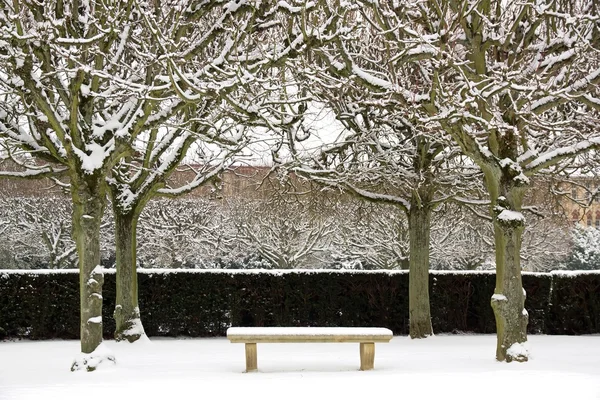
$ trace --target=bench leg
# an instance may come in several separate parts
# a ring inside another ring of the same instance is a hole
[[[246,367],[246,372],[250,372],[257,371],[257,344],[255,343],[246,343],[245,345]]]
[[[360,359],[361,363],[360,370],[372,370],[374,367],[375,343],[360,343]]]

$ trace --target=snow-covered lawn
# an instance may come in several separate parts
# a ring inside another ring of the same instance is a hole
[[[149,343],[133,345],[107,342],[117,357],[117,365],[90,373],[69,371],[71,361],[78,352],[79,345],[77,341],[0,342],[0,400],[22,400],[27,399],[54,400],[189,399],[407,399],[459,399],[596,400],[600,399],[600,336],[529,336],[532,358],[527,364],[499,363],[494,360],[495,335],[462,335],[458,336],[440,336],[418,341],[396,336],[390,343],[376,345],[375,371],[358,371],[359,361],[358,344],[258,344],[259,373],[244,373],[244,344],[230,344],[226,339],[154,339]]]

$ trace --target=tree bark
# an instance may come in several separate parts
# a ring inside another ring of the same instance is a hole
[[[104,279],[102,267],[100,265],[100,227],[106,201],[104,179],[99,173],[90,175],[74,172],[71,176],[71,192],[73,204],[73,237],[77,248],[80,283],[80,336],[82,357],[74,361],[71,370],[86,369],[90,371],[95,370],[98,364],[106,359],[114,361],[114,357],[110,356],[105,353],[92,355],[102,343],[103,334],[102,313],[102,287]]]
[[[116,207],[114,208],[115,226],[116,264],[116,304],[114,315],[116,323],[115,338],[118,341],[126,340],[131,343],[136,341],[145,333],[141,322],[138,298],[137,263],[137,248],[136,239],[139,214],[135,210],[124,214]]]
[[[524,185],[516,183],[513,176],[503,171],[493,180],[486,174],[490,195],[497,192],[498,196],[491,196],[492,200],[491,213],[493,218],[496,253],[496,284],[494,294],[491,300],[491,305],[494,311],[497,329],[497,339],[496,360],[501,361],[518,361],[523,362],[528,360],[527,339],[528,314],[524,307],[525,299],[525,292],[522,286],[522,278],[520,260],[520,251],[525,222],[524,219],[503,217],[502,212],[507,211],[521,212],[525,189]]]
[[[408,212],[410,248],[409,255],[409,333],[411,338],[424,338],[433,335],[431,317],[429,295],[429,258],[431,215],[432,208],[427,204],[423,204],[414,194],[411,203],[411,207]]]

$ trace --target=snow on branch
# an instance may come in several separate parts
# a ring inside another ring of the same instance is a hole
[[[591,149],[600,148],[600,136],[576,143],[571,146],[566,146],[543,153],[526,165],[526,172],[529,174],[536,172],[540,170],[558,163],[565,158],[572,158]]]

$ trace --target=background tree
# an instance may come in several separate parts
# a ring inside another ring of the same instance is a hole
[[[493,238],[491,220],[481,216],[478,210],[476,215],[472,210],[483,206],[471,204],[467,207],[454,203],[447,203],[436,209],[432,230],[431,269],[470,270],[494,268],[493,257]]]
[[[330,249],[331,240],[335,229],[335,221],[332,215],[324,213],[320,210],[311,209],[306,202],[296,196],[274,196],[271,200],[255,202],[244,201],[230,208],[232,212],[232,222],[236,228],[236,238],[241,246],[248,251],[255,252],[275,267],[284,269],[310,267],[323,263],[323,257]]]
[[[361,268],[376,269],[409,269],[409,230],[406,215],[395,206],[387,204],[378,204],[353,197],[345,196],[339,200],[337,218],[339,227],[337,231],[335,259],[342,262],[359,264]]]
[[[48,198],[28,197],[0,197],[0,206],[4,228],[0,234],[3,239],[3,245],[7,247],[7,251],[14,255],[15,261],[21,265],[26,263],[29,268],[47,268],[51,269],[70,268],[76,266],[76,248],[71,236],[71,211],[70,202],[64,198],[48,196]]]
[[[600,264],[600,230],[590,227],[586,228],[579,225],[572,231],[573,241],[573,249],[567,261],[567,265],[568,269],[583,270],[597,269]]]
[[[139,235],[138,242],[138,262],[146,268],[159,267],[214,267],[215,259],[227,257],[234,246],[235,238],[235,232],[220,203],[216,200],[208,200],[204,198],[184,198],[177,199],[157,199],[150,201],[144,209],[140,218],[138,229]]]

